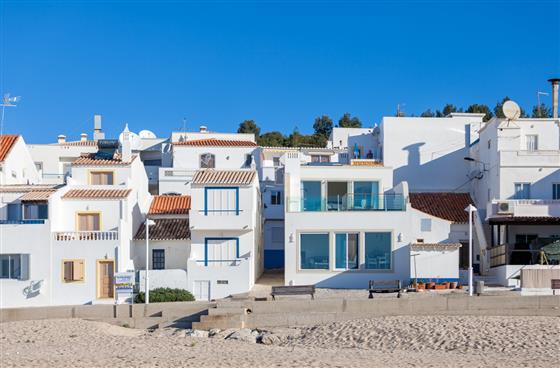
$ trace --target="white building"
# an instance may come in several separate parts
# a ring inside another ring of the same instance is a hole
[[[37,171],[23,137],[16,135],[2,135],[0,138],[0,185],[23,184],[31,184],[40,183],[41,179]]]
[[[472,192],[478,209],[488,226],[489,250],[487,256],[490,267],[489,273],[498,283],[506,285],[519,285],[516,277],[523,265],[538,264],[542,261],[540,248],[560,237],[560,121],[556,119],[519,119],[511,121],[493,118],[480,129],[480,141],[472,147],[469,158],[472,181]]]

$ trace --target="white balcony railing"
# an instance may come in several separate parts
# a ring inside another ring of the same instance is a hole
[[[560,216],[560,200],[542,199],[516,199],[514,200],[494,200],[488,204],[487,212],[489,217],[508,215],[516,217],[548,217],[546,216],[556,217]]]
[[[54,232],[53,235],[55,241],[63,242],[70,241],[111,241],[119,239],[119,231],[73,231],[71,232]]]

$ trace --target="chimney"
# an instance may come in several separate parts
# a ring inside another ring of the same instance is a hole
[[[208,131],[206,126],[202,125],[201,125],[199,129],[199,132],[202,133],[206,133]]]
[[[552,85],[552,103],[553,117],[554,119],[558,119],[558,108],[559,88],[560,78],[553,78],[548,80]]]
[[[60,134],[59,136],[58,134],[57,140],[59,144],[65,143],[66,141],[66,136],[62,134]]]
[[[99,114],[95,114],[94,117],[94,130],[93,137],[94,141],[102,140],[105,139],[105,135],[102,130],[102,116]]]
[[[121,158],[122,162],[131,162],[132,158],[131,138],[127,123],[123,132],[123,136],[121,150]]]
[[[87,140],[87,135],[86,133],[82,133],[80,136],[80,141],[82,142],[86,142]]]

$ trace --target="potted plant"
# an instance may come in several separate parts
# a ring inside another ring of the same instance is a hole
[[[458,285],[458,283],[456,282],[450,282],[450,289],[456,289]]]

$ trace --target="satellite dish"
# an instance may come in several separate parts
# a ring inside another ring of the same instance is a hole
[[[142,144],[141,138],[138,134],[131,132],[129,134],[129,140],[131,144],[131,149],[136,150],[141,148]],[[124,139],[124,135],[122,132],[119,136],[119,141],[122,146]]]
[[[515,120],[519,118],[521,114],[521,110],[518,104],[511,100],[508,100],[503,104],[502,109],[503,112],[505,117],[509,120]]]
[[[149,130],[141,130],[138,135],[139,135],[140,138],[145,139],[151,139],[156,138],[156,134]]]

